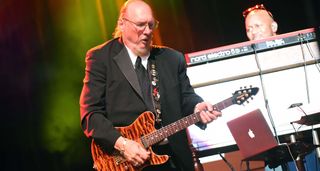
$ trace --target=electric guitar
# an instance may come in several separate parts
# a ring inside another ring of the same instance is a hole
[[[139,116],[131,125],[124,127],[115,127],[121,133],[123,137],[130,139],[142,144],[150,153],[150,158],[144,164],[137,167],[132,165],[117,151],[110,155],[102,151],[99,146],[92,141],[91,147],[92,155],[94,163],[94,168],[98,170],[107,171],[132,171],[137,170],[139,171],[146,167],[150,165],[159,165],[165,163],[170,157],[166,155],[158,155],[153,152],[151,146],[160,142],[164,139],[186,128],[191,125],[196,123],[200,121],[200,113],[194,113],[166,126],[156,130],[154,126],[155,122],[155,118],[153,113],[149,111],[146,111]],[[259,89],[260,88],[255,87],[253,88],[247,88],[235,91],[232,97],[226,99],[214,105],[213,104],[214,110],[220,111],[234,104],[242,104],[254,95],[256,95]]]

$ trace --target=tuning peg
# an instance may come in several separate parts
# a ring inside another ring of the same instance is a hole
[[[245,101],[248,103],[249,103],[249,101]]]
[[[249,99],[253,100],[255,98],[252,97]]]
[[[241,90],[244,88],[240,87]]]
[[[248,87],[244,86],[244,90],[245,89]]]

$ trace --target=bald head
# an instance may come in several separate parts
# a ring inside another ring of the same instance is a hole
[[[247,15],[245,19],[245,24],[247,36],[249,40],[257,40],[269,37],[276,35],[277,30],[278,26],[277,24],[266,10],[254,10]]]
[[[149,54],[151,48],[152,42],[153,32],[156,27],[158,23],[154,18],[153,13],[151,8],[148,4],[141,0],[128,0],[122,7],[120,13],[117,25],[115,37],[121,37],[125,45],[135,54],[141,56],[145,56]]]
[[[129,0],[127,4],[127,9],[125,10],[123,15],[127,18],[133,18],[137,20],[141,20],[141,19],[145,20],[146,19],[146,15],[149,15],[147,19],[152,20],[153,18],[153,13],[151,8],[148,4],[141,0]]]
[[[133,17],[135,17],[138,15],[143,15],[145,9],[146,10],[152,14],[152,10],[150,6],[142,0],[127,0],[122,6],[120,10],[120,12],[117,25],[113,34],[114,37],[121,37],[122,33],[122,32],[119,27],[119,21],[120,21],[125,17],[126,19],[126,17],[134,15]]]

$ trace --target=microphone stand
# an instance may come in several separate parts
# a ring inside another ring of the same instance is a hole
[[[313,143],[314,145],[318,145],[320,144],[319,141],[318,134],[316,130],[314,129],[313,125],[311,125],[311,129],[312,133]],[[302,104],[301,102],[300,104],[295,107],[297,107],[301,110],[299,111],[302,111],[306,118],[307,120],[309,116],[310,115],[307,115],[305,111],[300,107]],[[315,150],[317,158],[320,159],[320,149],[318,146]]]
[[[316,130],[315,131],[313,125],[311,125],[311,129],[313,141],[313,144],[317,146],[320,144],[319,141],[318,134]],[[302,107],[303,103],[295,103],[289,106],[289,108],[291,108],[298,107],[300,110],[305,116],[303,116],[307,119],[305,120],[310,120],[308,119],[309,115],[300,107],[301,105]],[[319,159],[320,157],[320,149],[318,146],[316,149],[315,147],[315,151],[317,159]],[[290,135],[290,137],[291,141],[291,142],[295,142],[295,139],[294,136],[292,134],[292,137]],[[318,161],[316,161],[316,167],[318,171]],[[301,161],[301,159],[299,158],[297,158],[297,162]],[[302,168],[301,166],[304,166],[300,164],[300,168]],[[292,138],[294,138],[294,139],[291,139]]]
[[[305,171],[304,164],[304,157],[303,155],[301,159],[299,155],[294,161],[296,165],[297,169],[298,168],[297,170],[301,171]],[[297,107],[301,110],[299,111],[302,111],[306,118],[307,116],[307,114],[305,112],[300,106],[304,104],[302,103],[293,103],[295,104],[291,104],[288,108],[288,109]],[[290,137],[291,144],[292,143],[296,143],[296,140],[295,135],[291,134]],[[295,129],[295,134],[298,135],[297,131]],[[294,127],[293,124],[292,126]],[[292,125],[292,122],[291,123]]]
[[[264,84],[263,80],[261,67],[259,61],[256,49],[255,44],[252,44],[252,47],[254,51],[255,59],[257,66],[259,70],[259,75],[260,79],[263,92],[263,95],[266,109],[267,109],[268,116],[270,121],[277,140],[278,144],[280,144],[280,141],[278,136],[277,133],[275,126],[274,121],[271,114],[269,105],[267,96],[266,95]]]

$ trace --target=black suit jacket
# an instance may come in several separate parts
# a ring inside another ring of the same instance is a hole
[[[98,145],[107,152],[113,152],[116,139],[121,135],[114,127],[125,126],[130,124],[143,112],[147,109],[142,97],[140,86],[133,65],[126,49],[120,39],[114,39],[88,51],[86,58],[86,69],[83,88],[80,100],[81,124],[86,135],[93,138]],[[202,100],[194,91],[186,74],[186,64],[183,54],[170,48],[154,46],[151,51],[150,56],[155,59],[158,75],[159,73],[159,83],[162,119],[163,125],[167,125],[175,121],[180,119],[187,114],[193,113],[194,106]],[[168,137],[170,144],[178,160],[188,170],[193,170],[191,154],[188,144],[185,130]]]

